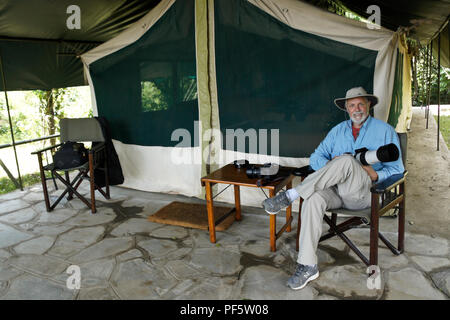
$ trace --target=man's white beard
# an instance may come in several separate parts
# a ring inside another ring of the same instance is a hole
[[[367,118],[368,117],[368,113],[360,112],[354,112],[351,117],[352,122],[357,125],[359,125],[363,123]],[[361,115],[361,117],[356,118],[355,115]]]

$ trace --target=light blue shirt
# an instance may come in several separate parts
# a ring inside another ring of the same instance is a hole
[[[402,174],[404,170],[398,136],[393,127],[385,122],[369,116],[361,128],[355,141],[352,132],[352,124],[351,120],[344,121],[332,128],[325,138],[316,149],[310,158],[310,165],[314,170],[318,170],[324,166],[330,160],[347,152],[354,154],[355,150],[366,147],[369,150],[375,150],[382,146],[390,143],[394,143],[400,151],[400,156],[398,160],[392,162],[378,163],[372,165],[373,169],[377,172],[378,176],[377,183],[382,181],[395,174]]]

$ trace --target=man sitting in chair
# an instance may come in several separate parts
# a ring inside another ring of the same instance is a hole
[[[302,289],[310,281],[319,277],[316,251],[322,232],[322,222],[325,211],[344,207],[351,210],[358,210],[367,208],[371,206],[371,196],[370,189],[373,182],[381,182],[392,175],[404,173],[404,167],[400,156],[397,161],[387,162],[380,162],[365,166],[353,157],[355,150],[365,147],[369,150],[375,150],[384,145],[394,142],[400,153],[400,146],[398,137],[393,127],[388,124],[369,115],[369,109],[377,104],[378,100],[376,96],[369,94],[362,87],[358,87],[347,90],[346,97],[334,100],[337,107],[348,113],[351,120],[341,122],[332,129],[310,157],[310,167],[316,171],[311,174],[300,184],[296,187],[280,193],[275,197],[264,200],[262,204],[266,212],[274,214],[287,207],[296,199],[300,197],[304,199],[301,211],[301,227],[299,245],[298,263],[294,273],[288,280],[287,285],[293,289]]]

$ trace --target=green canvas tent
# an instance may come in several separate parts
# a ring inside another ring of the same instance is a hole
[[[44,0],[0,0],[0,54],[2,58],[7,85],[7,90],[22,90],[45,89],[84,85],[83,68],[79,56],[94,47],[116,36],[147,13],[161,0],[60,0],[56,1]],[[381,0],[291,0],[295,2],[304,1],[325,8],[344,6],[362,16],[368,17],[372,14],[366,9],[373,4],[379,6],[381,15],[380,24],[387,29],[395,31],[401,28],[408,32],[408,36],[425,44],[436,38],[438,32],[444,28],[450,13],[450,8],[448,0],[425,1],[421,0],[399,0],[395,1]],[[73,14],[68,8],[74,5],[79,6],[81,17],[80,29],[68,29],[67,22]],[[448,30],[442,32],[441,63],[448,66]],[[0,91],[4,84],[0,82]],[[438,50],[435,45],[433,51]]]
[[[118,36],[81,56],[93,95],[94,113],[108,118],[112,126],[114,143],[119,155],[125,176],[124,186],[147,191],[172,192],[195,196],[202,194],[200,179],[207,172],[236,159],[246,158],[253,162],[276,161],[282,165],[299,166],[306,164],[309,155],[332,127],[346,118],[345,114],[333,105],[333,98],[344,96],[348,88],[361,85],[378,96],[380,101],[374,112],[375,117],[392,123],[402,131],[407,120],[411,105],[405,102],[408,93],[403,88],[403,73],[408,64],[400,33],[384,29],[369,29],[366,24],[329,13],[300,1],[284,0],[163,0],[146,15]],[[248,189],[242,193],[242,204],[258,205],[264,197],[260,191]],[[219,199],[230,201],[233,194],[224,192]]]

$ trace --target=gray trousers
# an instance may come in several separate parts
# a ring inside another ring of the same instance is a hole
[[[318,244],[322,233],[322,222],[325,211],[342,207],[353,210],[365,209],[371,205],[371,197],[370,190],[372,182],[367,172],[362,168],[361,164],[350,155],[342,155],[307,177],[302,183],[295,187],[296,191],[304,200],[302,205],[301,220],[301,227],[299,243],[299,252],[297,262],[306,265],[312,265],[317,264],[317,257],[316,253]]]

